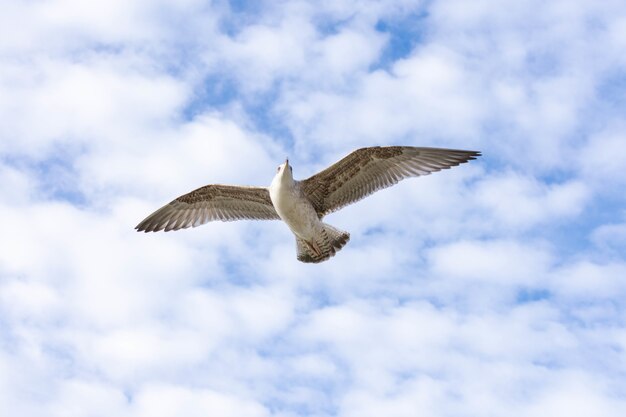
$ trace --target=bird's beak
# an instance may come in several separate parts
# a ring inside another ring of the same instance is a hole
[[[285,163],[286,166],[289,166],[289,163],[288,158],[286,158]]]

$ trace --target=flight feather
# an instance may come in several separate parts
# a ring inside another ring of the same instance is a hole
[[[310,200],[320,218],[345,206],[355,202],[381,189],[389,187],[406,178],[425,175],[461,164],[480,156],[480,152],[437,148],[396,146],[386,147],[369,147],[356,150],[326,169],[301,182],[301,188]]]
[[[167,231],[195,227],[213,220],[230,221],[246,219],[267,220],[276,220],[280,219],[271,201],[267,188],[259,187],[236,186],[216,184],[212,184],[197,189],[179,197],[157,210],[137,225],[135,229],[146,232],[163,230]]]

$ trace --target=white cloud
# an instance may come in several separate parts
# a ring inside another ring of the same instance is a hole
[[[581,149],[578,158],[582,173],[587,177],[595,182],[595,185],[601,186],[614,185],[622,185],[624,181],[624,177],[622,174],[626,168],[626,136],[620,126],[608,131],[600,132],[595,136],[590,139],[586,146]]]
[[[424,136],[424,132],[430,132],[430,137],[422,139],[423,144],[431,146],[436,138],[465,138],[468,145],[475,146],[474,142],[466,139],[477,135],[478,124],[484,116],[484,111],[471,94],[475,87],[473,80],[461,69],[455,55],[446,50],[432,48],[421,52],[410,58],[396,63],[390,73],[380,70],[358,77],[358,88],[350,95],[341,92],[323,93],[313,91],[311,96],[297,97],[280,105],[289,113],[291,126],[304,141],[301,145],[304,153],[312,147],[305,142],[312,139],[330,149],[360,143],[394,143],[406,137]],[[452,141],[444,143],[451,146]]]
[[[619,415],[624,408],[624,300],[623,147],[619,73],[624,69],[624,5],[620,1],[480,2],[295,1],[272,4],[212,4],[190,0],[183,2],[27,2],[6,4],[0,17],[0,413],[4,415],[235,416],[413,416],[418,409],[422,415]],[[356,147],[377,144],[409,144],[482,150],[484,157],[445,172],[403,183],[329,217],[327,222],[352,232],[352,241],[334,259],[319,266],[296,262],[294,238],[281,222],[215,224],[176,233],[138,234],[132,229],[145,215],[184,192],[211,182],[268,185],[280,160],[290,153],[298,177],[306,177]],[[211,96],[224,85],[223,97]]]
[[[616,223],[614,224],[605,224],[598,227],[593,231],[591,237],[596,246],[600,247],[602,249],[607,249],[609,248],[614,249],[620,253],[622,248],[626,247],[626,223]]]
[[[535,285],[543,279],[542,275],[550,261],[551,256],[539,247],[534,245],[525,247],[516,242],[506,241],[482,242],[461,242],[438,247],[432,251],[430,257],[434,273],[451,279],[487,281],[493,284],[512,285]]]
[[[422,303],[376,311],[361,305],[328,308],[318,313],[302,334],[309,340],[324,341],[346,363],[355,388],[343,399],[340,415],[376,415],[387,413],[410,415],[416,408],[423,409],[427,415],[446,415],[462,409],[473,414],[485,415],[502,413],[513,405],[519,415],[533,415],[540,410],[564,405],[558,391],[569,389],[573,375],[578,381],[596,380],[597,389],[580,398],[581,404],[600,407],[614,413],[624,404],[604,399],[611,388],[607,381],[583,371],[561,371],[559,367],[587,367],[577,353],[587,344],[585,336],[560,324],[560,313],[544,303],[521,306],[500,314],[468,315],[446,309],[439,310]]]
[[[603,382],[575,372],[565,372],[558,382],[554,382],[544,394],[540,396],[534,404],[529,405],[518,411],[518,415],[539,416],[545,413],[578,416],[585,416],[597,413],[608,416],[619,416],[623,412],[624,406],[617,400],[607,397],[607,393],[611,390]]]
[[[582,261],[563,268],[557,274],[555,285],[555,292],[562,295],[580,300],[591,296],[595,298],[606,299],[611,299],[618,296],[626,291],[626,286],[622,278],[626,272],[626,266],[623,262],[615,263],[598,264],[590,261]]]
[[[26,203],[30,200],[34,180],[25,172],[16,168],[2,164],[0,167],[0,202],[7,204],[9,199],[13,205],[18,205]]]
[[[8,139],[1,144],[3,152],[25,154],[35,158],[43,158],[54,150],[54,145],[72,148],[90,147],[105,142],[110,146],[119,141],[127,141],[144,130],[146,125],[163,124],[177,112],[187,95],[185,86],[168,75],[150,73],[144,68],[150,63],[144,62],[133,63],[133,55],[114,58],[96,56],[81,63],[44,59],[35,59],[35,66],[12,62],[6,70],[7,76],[0,84],[5,98],[1,104],[4,116],[0,131]]]
[[[275,79],[290,75],[294,69],[304,68],[307,50],[310,46],[315,35],[315,31],[310,22],[297,18],[283,21],[279,27],[269,27],[260,25],[247,27],[231,42],[227,42],[224,46],[228,51],[228,55],[234,64],[236,75],[239,75],[244,88],[254,91],[260,89],[267,89]]]
[[[56,398],[52,402],[49,409],[52,416],[83,416],[89,414],[102,416],[112,414],[123,415],[127,404],[127,400],[123,392],[114,387],[102,383],[72,380],[67,380],[60,383]]]
[[[139,195],[149,194],[155,204],[164,204],[179,195],[206,184],[207,177],[218,183],[245,183],[263,185],[271,181],[278,160],[284,153],[265,136],[252,133],[217,114],[198,117],[193,121],[172,127],[168,125],[161,129],[149,127],[144,136],[135,139],[131,138],[112,148],[106,148],[80,157],[76,164],[83,180],[81,186],[85,193],[94,199],[101,198],[103,192],[124,191]]]
[[[501,176],[496,174],[480,183],[476,189],[478,205],[484,207],[490,215],[490,222],[496,222],[498,227],[517,229],[526,229],[543,223],[564,221],[562,220],[575,217],[580,214],[589,200],[591,192],[583,182],[574,180],[563,184],[547,184],[534,178],[513,173],[505,173]]]

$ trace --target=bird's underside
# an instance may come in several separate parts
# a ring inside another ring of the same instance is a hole
[[[480,152],[437,148],[395,146],[361,148],[351,153],[336,163],[307,179],[300,181],[293,180],[288,160],[280,166],[270,188],[213,184],[202,187],[175,199],[150,215],[135,227],[137,231],[151,232],[177,230],[200,225],[214,220],[229,221],[246,219],[261,220],[284,220],[295,234],[298,252],[298,259],[304,262],[319,262],[329,259],[349,241],[349,234],[321,222],[324,216],[361,199],[381,189],[389,187],[406,178],[425,175],[461,164],[480,156]],[[298,216],[308,216],[316,218],[297,219]],[[288,208],[296,206],[301,209],[294,211]],[[295,224],[307,224],[306,228]]]

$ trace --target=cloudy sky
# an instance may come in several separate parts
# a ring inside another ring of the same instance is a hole
[[[233,417],[624,416],[626,408],[626,4],[623,0],[479,0],[329,1],[1,0],[0,36],[0,416]],[[328,217],[326,221],[353,234],[350,243],[332,260],[315,266],[296,262],[294,238],[280,222],[215,223],[174,233],[140,234],[132,229],[142,218],[174,197],[209,183],[268,185],[278,165],[288,154],[297,178],[305,178],[358,147],[393,144],[448,147],[483,151],[481,159],[428,177],[406,181]]]

